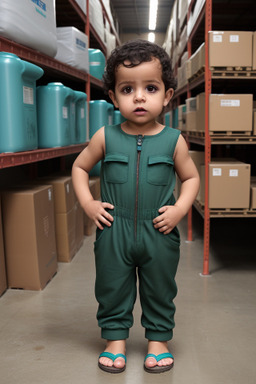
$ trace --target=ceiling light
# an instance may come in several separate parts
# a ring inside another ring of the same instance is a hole
[[[155,30],[156,28],[156,23],[158,7],[158,0],[150,0],[149,17],[149,30]]]
[[[148,41],[152,42],[153,44],[155,41],[155,33],[154,32],[150,32],[149,34],[148,32]]]

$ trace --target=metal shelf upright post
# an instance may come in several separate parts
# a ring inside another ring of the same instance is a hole
[[[187,219],[187,241],[192,241],[193,239],[193,234],[192,215],[192,207],[191,207],[188,212]],[[188,57],[189,59],[191,56],[192,52],[192,48],[191,39],[188,39],[187,45]],[[191,2],[188,10],[187,17],[187,24],[188,24],[191,13],[192,2]],[[189,87],[189,83],[187,83],[187,98],[190,98],[191,96],[191,91]],[[189,145],[189,140],[188,142],[188,147]]]
[[[209,33],[212,29],[212,0],[206,0],[205,11],[205,197],[204,220],[204,244],[203,267],[203,275],[209,275],[209,256],[210,234],[210,223],[209,200],[209,163],[211,160],[211,139],[209,133],[209,97],[211,93],[212,86],[211,77],[211,72],[209,66]]]

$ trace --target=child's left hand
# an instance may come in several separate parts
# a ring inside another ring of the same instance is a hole
[[[153,219],[154,228],[157,229],[165,235],[170,233],[182,218],[184,215],[180,207],[176,206],[164,206],[159,209],[159,211],[160,215]]]

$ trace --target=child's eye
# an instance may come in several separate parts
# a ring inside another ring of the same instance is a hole
[[[148,85],[146,89],[147,89],[147,91],[151,93],[155,93],[158,89],[156,86],[152,85]]]
[[[130,94],[132,91],[132,87],[128,86],[124,88],[123,87],[122,92],[125,94]]]

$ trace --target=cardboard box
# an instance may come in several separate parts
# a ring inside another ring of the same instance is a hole
[[[252,56],[252,69],[255,70],[256,68],[256,32],[253,32],[253,41]]]
[[[233,160],[235,161],[212,161],[209,165],[209,208],[214,209],[248,209],[250,200],[250,176],[251,166],[252,165]],[[205,190],[205,166],[201,165],[201,183],[200,200],[202,204],[204,204]]]
[[[101,196],[100,187],[100,178],[96,176],[94,177],[92,177],[90,176],[89,184],[90,190],[94,199],[97,200],[99,200]]]
[[[6,291],[7,287],[6,268],[5,264],[4,245],[3,238],[2,223],[1,204],[1,199],[0,202],[0,296]]]
[[[256,108],[253,112],[253,130],[252,134],[255,135],[256,135]]]
[[[34,290],[42,290],[57,272],[57,262],[55,232],[54,217],[53,194],[51,186],[34,186],[24,187],[2,192],[2,199],[4,236],[6,260],[8,284],[9,288],[18,288]]]
[[[236,31],[209,31],[209,67],[248,67],[252,68],[252,42],[253,34],[252,32]]]
[[[250,189],[251,193],[250,198],[250,209],[256,209],[256,177],[254,176],[255,177],[251,177],[251,182]]]
[[[59,262],[70,262],[75,255],[77,250],[76,241],[76,208],[74,205],[73,208],[66,213],[59,213],[55,214],[56,228],[55,226],[56,232],[57,256]]]
[[[197,129],[196,115],[196,111],[192,111],[190,112],[186,112],[186,131],[196,131]]]
[[[36,182],[38,184],[44,184],[51,185],[53,188],[54,206],[55,214],[66,213],[71,210],[74,206],[76,201],[76,197],[74,191],[71,176],[54,176],[52,177],[45,177],[37,179]]]
[[[205,155],[203,151],[200,151],[190,150],[189,153],[193,161],[194,162],[199,174],[200,178],[200,184],[201,182],[201,165],[204,165],[205,159]],[[197,200],[201,201],[201,198],[200,193],[201,189],[200,189],[196,198]]]
[[[179,89],[183,87],[187,84],[187,66],[186,62],[180,67],[178,67],[178,74],[177,89]]]
[[[186,112],[196,111],[196,97],[192,97],[187,99],[186,100]]]
[[[100,178],[98,177],[90,177],[89,184],[90,190],[94,199],[97,200],[101,199],[100,198]],[[96,226],[92,220],[84,213],[84,233],[86,236],[90,236],[91,235],[95,232]]]
[[[210,94],[209,119],[209,131],[225,132],[228,131],[236,131],[247,132],[252,131],[252,122],[253,100],[253,94]]]
[[[205,132],[205,93],[201,93],[196,96],[196,130],[200,132]]]
[[[205,65],[205,44],[204,42],[190,58],[191,68],[190,73],[190,77],[191,77],[199,72]]]
[[[82,208],[79,203],[78,201],[75,205],[75,231],[76,241],[75,239],[76,245],[76,250],[78,251],[81,247],[83,243],[84,237],[84,213]]]

